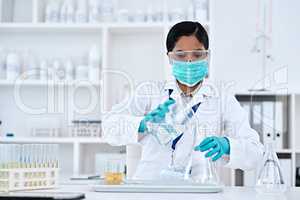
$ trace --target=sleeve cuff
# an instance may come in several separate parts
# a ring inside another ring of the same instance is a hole
[[[125,145],[138,143],[138,129],[141,121],[143,117],[136,117],[128,115],[114,115],[112,116],[111,116],[103,122],[102,126],[102,130],[103,140],[109,144],[115,146]]]
[[[230,152],[229,156],[224,156],[223,160],[224,160],[226,164],[225,163],[224,167],[233,168],[239,168],[239,163],[238,161],[242,160],[242,156],[241,152],[243,152],[243,151],[240,144],[239,145],[239,141],[236,139],[228,137],[225,137],[228,139],[230,147]]]

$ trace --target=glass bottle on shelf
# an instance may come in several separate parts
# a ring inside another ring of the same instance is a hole
[[[0,78],[1,80],[5,80],[6,78],[6,50],[4,48],[0,47]]]
[[[11,50],[7,55],[6,60],[6,76],[7,80],[11,81],[15,81],[15,80],[19,75],[21,67],[21,63],[19,55],[17,52],[17,50],[13,49],[15,50]]]

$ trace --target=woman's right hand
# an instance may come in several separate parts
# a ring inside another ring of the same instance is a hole
[[[161,104],[155,109],[146,115],[141,122],[138,131],[140,133],[145,133],[147,129],[146,123],[149,122],[155,123],[159,123],[163,121],[165,117],[166,113],[170,112],[169,111],[169,106],[175,103],[175,100],[170,98],[162,104]]]

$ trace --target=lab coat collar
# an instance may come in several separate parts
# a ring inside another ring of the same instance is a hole
[[[199,88],[195,89],[198,90],[194,95],[193,93],[193,99],[196,99],[194,98],[195,96],[197,100],[198,98],[198,101],[203,101],[204,98],[212,97],[213,96],[213,92],[211,86],[210,88],[210,84],[208,84],[208,80],[206,79],[204,79],[204,80]],[[181,96],[183,92],[182,92],[177,83],[176,79],[172,79],[174,80],[167,81],[165,87],[165,91],[167,91],[171,89],[173,91],[170,96],[171,98],[176,99]]]

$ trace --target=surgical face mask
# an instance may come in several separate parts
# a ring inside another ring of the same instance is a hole
[[[199,60],[190,62],[182,61],[171,60],[173,76],[181,83],[190,87],[194,86],[201,81],[207,76],[208,72],[208,62],[205,58],[204,60]]]

